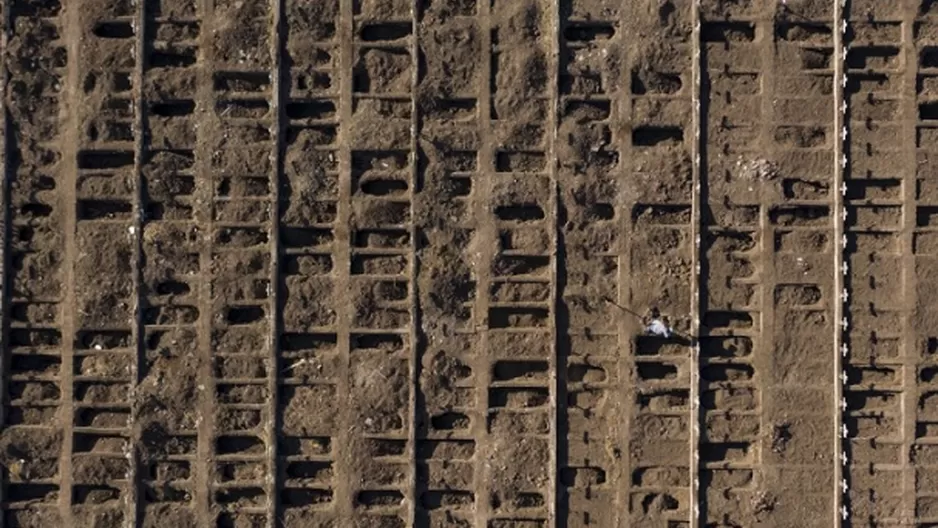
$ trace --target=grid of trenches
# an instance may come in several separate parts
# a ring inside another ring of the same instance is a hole
[[[281,78],[283,134],[279,210],[281,261],[277,286],[282,296],[282,333],[277,356],[280,396],[278,499],[284,525],[338,525],[350,518],[358,526],[404,527],[413,523],[412,503],[414,480],[414,349],[415,345],[413,193],[416,162],[413,131],[414,85],[416,69],[411,8],[406,2],[309,2],[286,0]]]
[[[618,416],[623,363],[619,359],[620,334],[618,309],[609,301],[618,302],[621,279],[618,255],[622,213],[618,203],[617,169],[621,159],[624,139],[629,135],[615,128],[622,98],[622,72],[615,66],[621,58],[622,37],[618,26],[622,13],[619,7],[588,1],[562,4],[558,30],[559,52],[557,155],[558,159],[558,297],[557,340],[558,368],[558,502],[562,517],[572,524],[615,525],[624,512],[620,502],[626,500],[621,483],[628,478],[619,462],[624,454],[608,448],[618,443],[623,433]]]
[[[553,511],[554,372],[553,243],[554,178],[550,138],[555,80],[551,70],[553,12],[541,1],[499,1],[489,2],[443,1],[417,9],[417,49],[425,64],[419,76],[416,123],[420,158],[416,227],[421,243],[417,275],[424,344],[418,352],[416,486],[416,525],[542,526],[549,522]]]
[[[853,522],[872,525],[907,524],[932,527],[938,523],[938,498],[935,494],[938,426],[936,380],[934,323],[937,312],[929,301],[935,280],[936,232],[935,137],[938,54],[938,6],[933,2],[916,2],[903,5],[883,5],[867,2],[850,2],[846,7],[845,109],[850,142],[843,189],[847,218],[845,229],[849,327],[846,341],[844,419],[849,466],[845,476],[845,503]]]
[[[701,522],[747,525],[798,518],[805,525],[828,526],[834,517],[835,430],[839,409],[834,402],[834,304],[837,298],[833,290],[834,252],[839,250],[833,227],[835,136],[834,124],[832,11],[830,2],[801,2],[788,8],[772,1],[727,7],[705,2],[701,11],[701,244],[700,427],[699,462]]]
[[[8,0],[2,3],[2,329],[0,444],[2,526],[297,526],[538,528],[556,526],[830,525],[842,500],[855,523],[938,525],[938,340],[930,294],[938,283],[938,191],[934,142],[938,135],[938,2],[845,2],[846,55],[836,49],[831,1],[525,0],[82,0]],[[644,334],[635,314],[653,306],[669,316],[678,335],[670,340]],[[844,327],[844,400],[836,402],[834,339]],[[846,72],[844,130],[835,130],[835,71]],[[834,289],[839,251],[846,261],[843,293]],[[834,482],[841,446],[846,466],[843,482]],[[838,165],[844,133],[848,164]],[[834,233],[845,213],[844,243]],[[835,321],[841,298],[847,318]]]
[[[67,311],[66,284],[66,241],[63,236],[71,194],[67,188],[68,172],[62,163],[67,137],[66,124],[59,121],[60,111],[67,105],[65,89],[68,64],[65,37],[66,20],[60,5],[38,6],[29,1],[3,3],[4,86],[3,139],[3,294],[3,461],[3,519],[6,525],[60,525],[59,498],[69,496],[62,457],[65,430],[55,418],[63,413],[73,380],[72,372],[63,369],[63,343],[71,341],[70,329],[62,314]],[[101,442],[98,449],[122,457],[121,442]]]

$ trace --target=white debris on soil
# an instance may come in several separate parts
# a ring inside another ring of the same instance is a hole
[[[745,160],[741,157],[736,161],[737,173],[744,179],[764,181],[775,179],[779,174],[779,170],[776,163],[763,159],[749,160]]]
[[[807,275],[811,267],[809,263],[807,263],[803,257],[796,257],[796,267],[803,272],[803,275]]]

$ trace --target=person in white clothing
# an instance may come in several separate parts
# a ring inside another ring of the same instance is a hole
[[[672,329],[668,323],[667,318],[661,316],[660,312],[657,307],[651,309],[649,319],[645,328],[645,334],[657,336],[666,338],[670,338],[672,334]]]

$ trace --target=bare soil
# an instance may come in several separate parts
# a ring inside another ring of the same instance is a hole
[[[846,7],[848,56],[835,49],[833,4],[816,0],[702,1],[612,0],[339,0],[259,2],[255,0],[12,0],[2,3],[2,394],[0,526],[68,526],[547,527],[831,526],[842,503],[856,526],[929,526],[938,519],[938,436],[936,311],[925,302],[938,283],[933,128],[938,7],[854,1]],[[671,339],[642,335],[641,315],[657,307],[676,330]],[[835,125],[839,60],[846,69],[847,142]],[[850,352],[838,358],[834,345],[842,338]],[[836,235],[844,207],[844,243]]]

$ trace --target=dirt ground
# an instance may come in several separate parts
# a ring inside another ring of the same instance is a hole
[[[2,360],[0,372],[0,528],[57,526],[399,528],[751,527],[938,526],[938,309],[928,301],[938,288],[938,1],[805,0],[586,0],[2,0],[2,70]],[[641,317],[656,306],[674,327],[673,338],[644,335]]]

